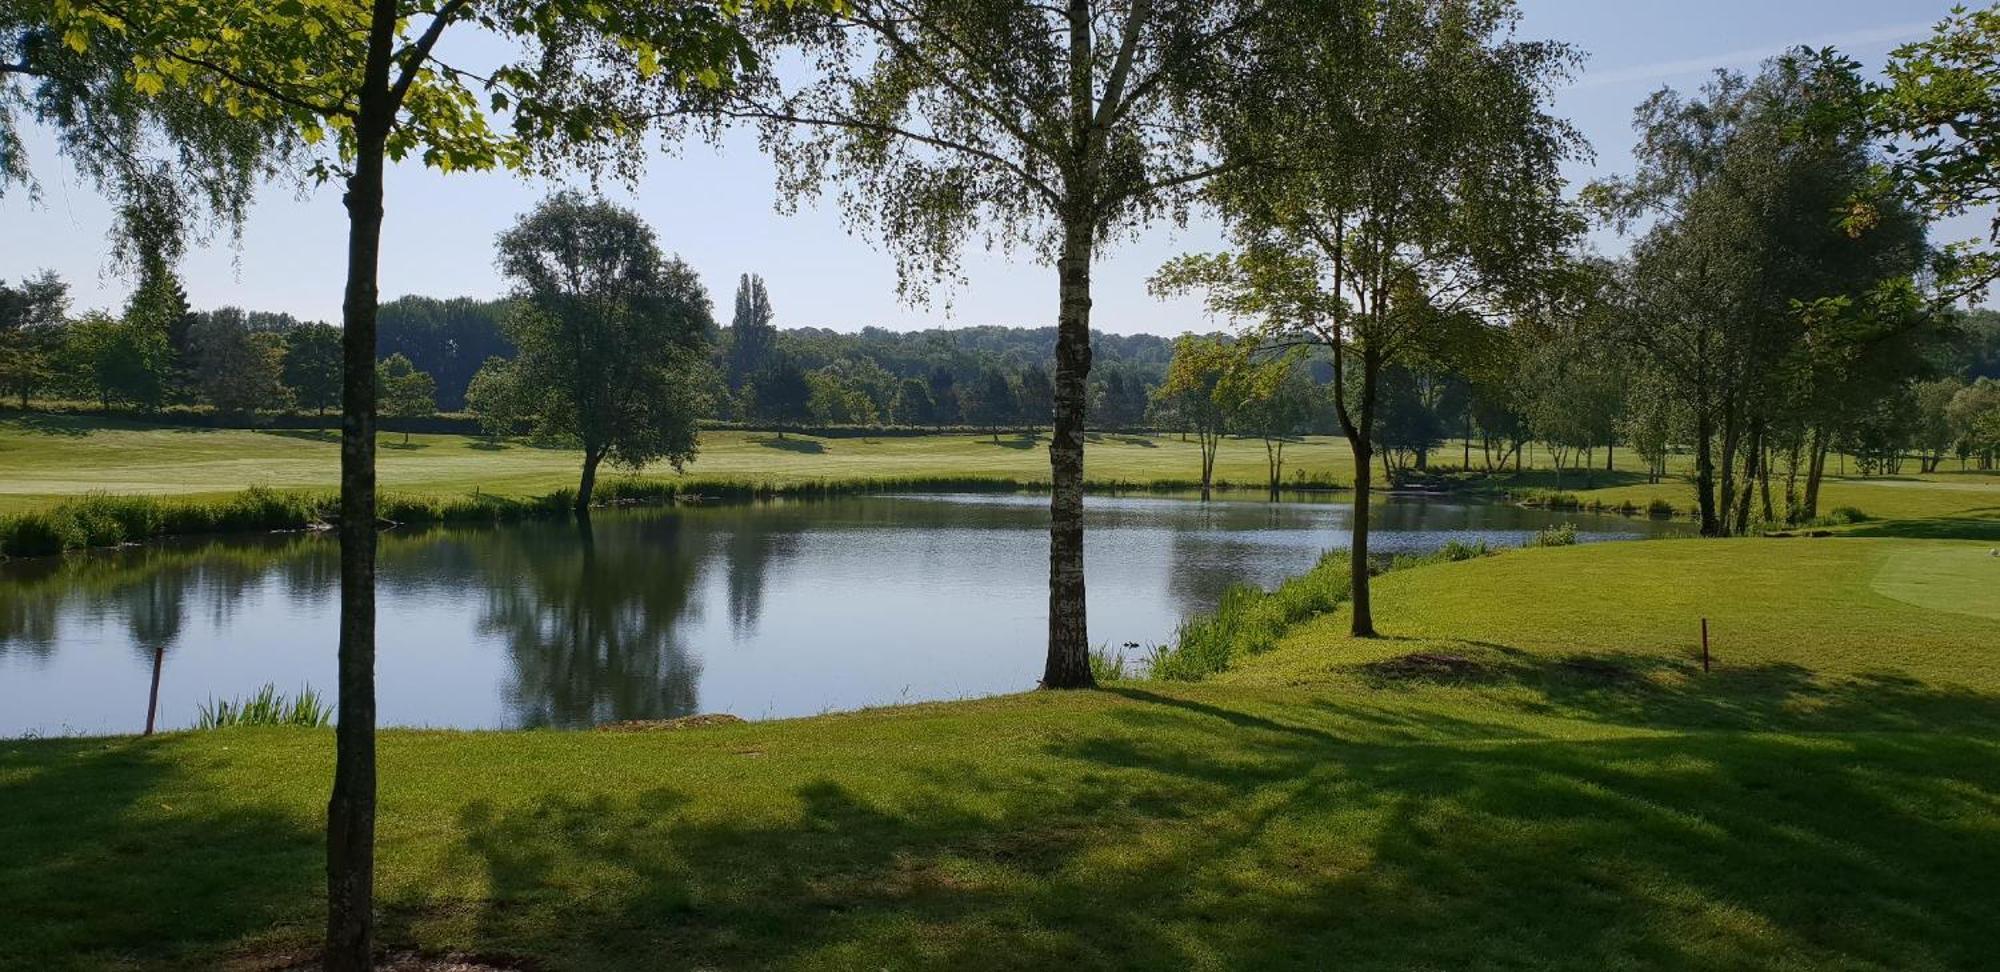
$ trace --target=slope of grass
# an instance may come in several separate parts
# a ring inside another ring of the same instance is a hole
[[[1376,582],[1382,641],[1350,642],[1337,612],[1293,629],[1276,647],[1206,684],[1124,683],[1098,693],[1042,694],[667,733],[384,733],[380,896],[386,943],[518,958],[542,968],[1137,968],[1958,969],[1990,961],[1990,912],[2000,869],[2000,619],[1927,608],[1875,592],[1906,574],[1899,557],[1953,556],[1968,545],[1896,540],[1756,540],[1612,544],[1527,551],[1390,573]],[[0,968],[209,968],[310,946],[321,909],[318,836],[332,743],[325,731],[251,729],[154,737],[0,742]],[[1712,618],[1719,667],[1705,676],[1691,660],[1699,615]],[[1422,651],[1467,660],[1444,675],[1385,663]],[[1975,579],[1953,597],[1996,596]]]

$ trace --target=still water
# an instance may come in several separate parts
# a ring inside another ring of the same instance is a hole
[[[754,719],[1030,689],[1040,673],[1046,617],[1046,498],[1034,495],[875,496],[599,513],[587,531],[567,522],[384,533],[379,562],[379,714],[382,724],[463,728],[573,727],[719,711]],[[168,729],[191,725],[202,700],[247,695],[268,681],[288,693],[307,683],[329,696],[335,687],[336,545],[329,536],[302,534],[177,542],[0,565],[0,735],[136,732],[143,726],[154,648],[164,647],[159,720]],[[1350,508],[1342,502],[1091,496],[1087,501],[1087,561],[1091,638],[1106,645],[1163,643],[1184,615],[1210,608],[1230,583],[1273,584],[1312,565],[1325,548],[1343,546]],[[1574,521],[1586,540],[1655,535],[1678,527],[1644,520],[1430,500],[1389,500],[1377,509],[1373,542],[1382,553],[1431,550],[1454,538],[1517,545],[1543,526]]]

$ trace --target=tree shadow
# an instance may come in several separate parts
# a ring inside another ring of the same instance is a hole
[[[207,802],[183,792],[193,784],[166,748],[173,737],[51,740],[0,747],[0,905],[1,921],[15,932],[0,940],[0,968],[125,968],[139,963],[197,968],[220,948],[254,937],[313,935],[315,913],[301,910],[320,887],[323,835],[282,810],[250,799],[229,802],[226,812],[189,812],[185,806]]]
[[[748,441],[764,447],[802,454],[821,454],[827,451],[825,444],[821,440],[804,438],[779,438],[775,436],[752,437]]]
[[[892,746],[860,765],[810,774],[770,804],[737,813],[680,789],[550,795],[506,805],[475,801],[461,813],[462,866],[488,875],[490,899],[472,904],[475,944],[596,969],[645,965],[725,968],[882,966],[994,968],[1452,968],[1477,967],[1721,969],[1774,964],[1963,967],[1987,954],[1983,918],[2000,841],[1985,823],[2000,792],[2000,753],[1991,740],[1928,734],[1677,733],[1560,738],[1498,734],[1474,720],[1409,743],[1336,730],[1345,717],[1216,696],[1119,689],[1112,718],[1028,729],[1036,752],[970,760],[898,758]],[[434,905],[414,897],[398,906],[422,917]],[[1881,685],[1853,689],[1858,703]]]
[[[1990,541],[2000,540],[2000,506],[1965,511],[1966,515],[1917,519],[1886,520],[1863,523],[1841,531],[1844,536],[1857,537]]]
[[[1041,442],[1038,432],[1022,432],[1001,438],[991,438],[980,440],[991,446],[1015,450],[1030,450],[1036,448]]]
[[[99,429],[100,424],[74,416],[51,415],[42,413],[10,411],[3,420],[23,432],[40,435],[78,438],[85,437]]]
[[[340,431],[333,429],[264,429],[265,434],[283,437],[325,443],[332,443],[340,441]]]

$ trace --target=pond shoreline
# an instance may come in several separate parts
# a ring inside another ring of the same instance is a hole
[[[91,493],[64,499],[42,510],[0,515],[0,561],[55,556],[74,551],[117,548],[177,537],[326,530],[339,522],[337,493],[252,486],[228,496],[203,499]],[[774,499],[861,495],[901,492],[964,493],[1047,493],[1047,482],[994,477],[920,477],[835,479],[772,483],[731,480],[667,480],[630,476],[599,484],[593,510],[683,503],[708,505]],[[562,519],[573,515],[573,492],[567,488],[533,497],[498,496],[474,491],[451,497],[384,492],[378,499],[378,522],[384,527],[518,522],[533,519]],[[1197,481],[1162,479],[1140,482],[1101,480],[1085,482],[1085,492],[1098,495],[1190,492],[1201,488]],[[1347,487],[1318,485],[1281,488],[1281,494],[1335,494],[1349,491]],[[1212,485],[1215,491],[1269,493],[1267,485],[1222,481]]]

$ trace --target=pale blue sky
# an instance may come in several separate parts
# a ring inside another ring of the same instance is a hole
[[[966,284],[951,291],[951,312],[899,305],[890,258],[845,231],[833,202],[786,217],[773,212],[772,170],[747,134],[730,138],[719,152],[698,144],[656,159],[635,191],[612,191],[655,225],[666,248],[679,254],[702,274],[723,316],[738,273],[755,270],[767,277],[781,326],[913,328],[980,324],[1045,325],[1055,319],[1054,275],[1025,254],[968,253]],[[1576,122],[1597,150],[1596,162],[1571,173],[1575,180],[1630,169],[1631,109],[1663,84],[1692,89],[1714,66],[1745,68],[1790,45],[1836,46],[1875,70],[1891,47],[1921,35],[1948,11],[1950,0],[1523,0],[1523,36],[1566,39],[1591,55],[1578,82],[1557,95],[1556,110]],[[503,175],[438,175],[409,164],[391,170],[381,276],[383,295],[496,296],[505,288],[492,266],[492,238],[552,186]],[[236,249],[223,242],[190,255],[181,269],[192,303],[199,308],[233,304],[337,321],[346,225],[336,188],[324,187],[301,199],[280,188],[264,192]],[[38,206],[15,192],[0,200],[0,278],[11,280],[47,266],[71,281],[78,307],[118,306],[130,286],[105,259],[108,209],[91,188],[55,159],[45,138],[29,145],[44,194]],[[1114,332],[1174,333],[1206,326],[1200,310],[1188,303],[1162,303],[1145,294],[1144,281],[1161,262],[1177,253],[1220,245],[1213,224],[1202,219],[1184,230],[1161,226],[1113,248],[1096,269],[1094,326]],[[1984,222],[1968,218],[1942,228],[1940,237],[1974,236]]]

